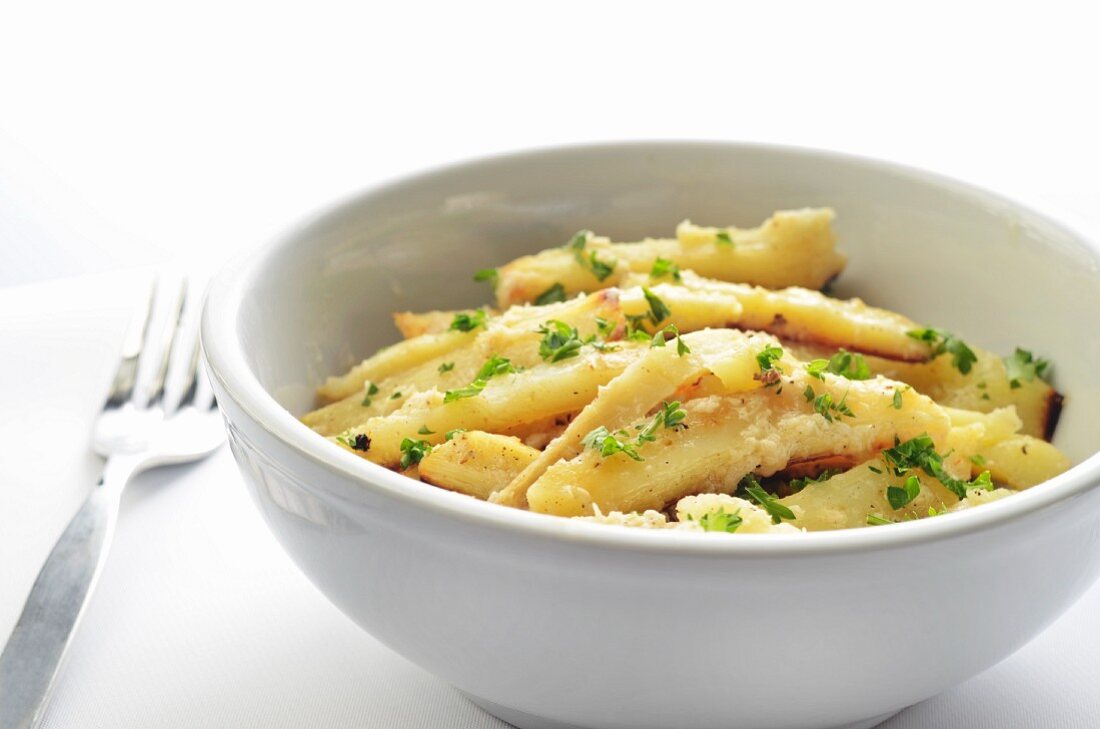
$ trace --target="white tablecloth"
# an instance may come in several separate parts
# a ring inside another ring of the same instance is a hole
[[[138,478],[125,495],[118,531],[104,574],[76,638],[44,725],[50,729],[177,727],[310,727],[499,729],[505,725],[478,710],[449,687],[387,650],[343,616],[299,573],[267,531],[249,499],[227,448],[200,465],[160,470]],[[97,476],[98,459],[87,452],[88,429],[112,373],[114,358],[143,275],[132,273],[94,276],[0,290],[0,390],[3,399],[0,445],[0,639],[9,634],[40,563]],[[1096,588],[1046,633],[999,666],[937,698],[911,708],[884,725],[890,729],[925,727],[1010,729],[1097,727],[1100,719],[1100,588]]]

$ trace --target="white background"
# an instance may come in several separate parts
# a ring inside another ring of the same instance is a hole
[[[742,139],[824,147],[884,157],[945,172],[1095,221],[1100,156],[1095,25],[1083,4],[798,4],[604,3],[291,4],[267,3],[0,3],[0,287],[0,494],[0,637],[8,633],[41,560],[94,479],[96,460],[81,449],[107,379],[139,269],[161,264],[210,267],[335,198],[392,176],[466,157],[527,146],[631,137]],[[224,451],[206,465],[143,478],[126,498],[118,540],[49,719],[49,726],[495,726],[452,693],[354,629],[299,576],[254,516]],[[1095,590],[1063,622],[1013,659],[949,695],[905,713],[890,726],[1092,726],[1100,666]]]

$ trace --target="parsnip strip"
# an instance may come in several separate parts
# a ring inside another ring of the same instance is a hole
[[[920,471],[909,472],[920,482],[920,494],[902,508],[895,511],[887,499],[887,489],[891,486],[900,486],[907,479],[890,475],[885,463],[879,458],[822,481],[808,484],[800,492],[779,500],[800,516],[790,524],[812,531],[854,528],[868,526],[867,515],[875,515],[894,521],[927,517],[930,506],[938,512],[956,503],[958,498],[935,479]]]
[[[550,249],[517,259],[501,267],[496,292],[498,304],[502,309],[517,303],[532,301],[555,285],[560,285],[567,295],[614,286],[629,272],[649,273],[658,257],[705,276],[771,287],[800,286],[818,289],[843,269],[846,258],[835,250],[835,235],[830,227],[835,214],[829,209],[778,211],[758,228],[746,230],[731,228],[722,229],[730,238],[730,244],[718,239],[719,229],[698,227],[686,222],[679,227],[677,239],[649,239],[634,243],[611,243],[605,238],[590,236],[584,250],[578,252],[566,247]],[[595,273],[589,258],[592,254],[611,269],[602,281]]]
[[[1022,433],[1049,441],[1053,436],[1061,410],[1063,397],[1042,379],[1020,380],[1016,389],[1011,386],[1001,357],[985,350],[971,346],[978,359],[966,375],[952,365],[950,356],[942,355],[927,363],[907,363],[868,356],[867,361],[872,372],[907,383],[945,406],[988,413],[1000,408],[1014,406],[1022,422]]]
[[[931,351],[928,345],[909,336],[907,332],[920,328],[915,322],[895,312],[869,306],[859,299],[842,300],[829,297],[819,292],[800,288],[776,290],[706,279],[686,270],[682,275],[683,287],[695,292],[736,299],[741,305],[742,315],[727,325],[733,327],[765,331],[784,339],[871,354],[897,360],[922,362],[928,359]],[[627,282],[640,283],[635,276]]]
[[[401,333],[403,338],[408,339],[428,334],[435,334],[446,332],[454,320],[455,315],[460,313],[473,314],[475,310],[467,309],[465,310],[448,310],[444,311],[436,310],[424,312],[395,312],[393,316],[394,324]],[[498,314],[493,311],[487,311],[490,317]]]
[[[466,494],[484,500],[494,491],[502,488],[539,455],[539,451],[525,445],[518,438],[479,431],[469,431],[455,436],[450,440],[436,446],[419,464],[419,473],[421,480],[446,489]]]
[[[596,396],[598,387],[612,380],[648,349],[650,345],[624,342],[616,352],[587,351],[575,358],[552,364],[540,364],[516,374],[501,375],[490,380],[481,394],[447,403],[443,392],[433,389],[411,396],[403,406],[386,416],[374,417],[348,432],[349,438],[361,433],[370,439],[370,450],[359,454],[377,463],[391,467],[396,466],[401,458],[400,444],[404,438],[423,439],[434,445],[443,441],[446,432],[457,428],[498,432],[518,425],[580,410]],[[420,434],[421,429],[434,431],[430,434]]]
[[[614,430],[640,418],[663,401],[670,400],[684,382],[696,379],[708,372],[715,372],[731,393],[763,386],[752,377],[757,368],[755,354],[776,341],[768,336],[729,330],[707,330],[684,335],[682,340],[691,351],[681,356],[674,341],[661,348],[652,348],[600,391],[596,398],[580,414],[507,488],[492,497],[494,502],[517,507],[526,507],[526,490],[555,462],[572,458],[580,452],[584,436],[601,425]]]
[[[530,510],[569,516],[591,513],[595,504],[603,511],[631,511],[662,508],[676,499],[692,493],[731,490],[749,471],[768,476],[784,468],[790,461],[824,454],[853,453],[868,457],[893,443],[895,436],[905,440],[926,433],[941,443],[949,430],[949,418],[933,401],[914,392],[905,393],[899,410],[891,405],[896,384],[882,378],[852,383],[829,375],[826,383],[810,377],[800,368],[782,377],[784,386],[722,397],[706,397],[684,403],[686,428],[660,431],[658,440],[638,450],[647,460],[636,462],[622,453],[605,457],[590,448],[571,460],[555,462],[525,493]],[[838,403],[844,397],[855,417],[835,417],[831,423],[813,410],[802,394],[809,385],[817,396],[827,393]]]
[[[317,390],[320,400],[327,402],[334,402],[356,394],[366,381],[380,381],[392,375],[443,355],[470,343],[476,336],[476,332],[447,331],[437,334],[430,334],[403,341],[385,348],[354,367],[345,375],[329,378]]]

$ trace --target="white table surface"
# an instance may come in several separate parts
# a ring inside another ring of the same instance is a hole
[[[85,446],[140,279],[135,266],[194,264],[212,268],[229,253],[264,239],[319,205],[387,177],[465,157],[527,146],[613,138],[728,138],[816,146],[879,156],[943,171],[1100,222],[1094,209],[1100,153],[1094,78],[1100,55],[1084,3],[1047,2],[1022,8],[927,1],[918,10],[887,3],[725,4],[719,11],[693,2],[656,5],[561,1],[550,10],[513,2],[427,4],[192,2],[173,10],[135,0],[9,4],[0,15],[0,418],[0,641],[9,633],[42,560],[97,476],[98,461]],[[45,722],[47,727],[361,727],[502,727],[444,685],[385,649],[332,608],[285,557],[252,508],[227,450],[198,466],[165,470],[138,478],[127,493],[113,550]],[[889,727],[1100,727],[1100,589],[1094,589],[1055,626],[998,667],[889,721]]]

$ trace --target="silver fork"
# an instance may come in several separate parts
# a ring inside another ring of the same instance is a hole
[[[225,431],[217,416],[213,394],[200,368],[197,323],[201,295],[189,295],[186,279],[171,302],[164,326],[154,327],[158,288],[154,282],[147,306],[136,315],[125,340],[120,362],[107,399],[93,430],[93,449],[106,460],[101,477],[56,544],[39,573],[16,626],[0,658],[0,729],[31,729],[38,726],[63,661],[69,643],[103,565],[114,528],[124,487],[136,473],[161,465],[196,461],[213,452],[224,441]]]

